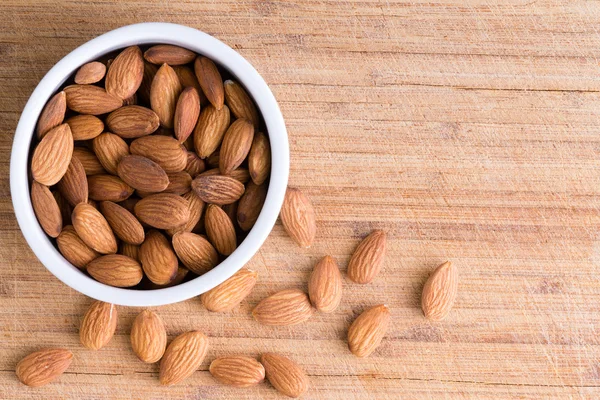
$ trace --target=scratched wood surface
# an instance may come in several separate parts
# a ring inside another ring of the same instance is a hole
[[[93,1],[3,0],[0,4],[0,352],[0,399],[85,399],[280,398],[268,383],[244,391],[216,384],[206,369],[218,355],[283,351],[306,369],[312,383],[306,398],[323,399],[557,398],[590,399],[600,397],[600,284],[598,274],[600,259],[600,63],[600,4],[592,1],[505,0],[501,3],[477,0],[301,1]],[[80,44],[113,28],[141,21],[172,21],[207,31],[239,51],[266,79],[278,100],[287,123],[291,148],[291,182],[312,198],[318,217],[317,243],[309,250],[297,249],[278,224],[251,265],[261,276],[253,293],[238,309],[226,315],[207,313],[197,299],[158,308],[171,336],[196,328],[210,336],[210,352],[199,371],[181,385],[165,389],[157,384],[157,366],[139,363],[129,348],[128,332],[138,309],[121,307],[117,335],[106,348],[96,352],[83,349],[78,340],[79,319],[91,300],[60,283],[37,261],[21,235],[11,208],[8,176],[11,141],[21,110],[37,83],[52,65]],[[304,325],[285,328],[260,327],[248,313],[261,298],[286,287],[304,288],[314,262],[327,253],[336,257],[344,270],[354,246],[374,227],[389,232],[388,254],[383,271],[373,284],[360,286],[345,282],[343,303],[333,315],[317,314]],[[457,264],[461,277],[457,303],[446,322],[427,323],[418,307],[421,288],[431,269],[448,258]],[[28,389],[15,380],[14,366],[21,357],[42,346],[66,346],[76,354],[71,369],[56,382],[40,389]],[[393,322],[381,347],[368,359],[357,359],[348,352],[344,341],[349,324],[365,307],[380,303],[390,305]]]

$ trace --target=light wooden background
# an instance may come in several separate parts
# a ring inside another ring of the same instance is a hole
[[[600,284],[598,277],[600,258],[600,80],[600,4],[593,1],[480,0],[300,1],[96,1],[2,0],[0,10],[0,398],[153,399],[280,398],[268,383],[246,391],[217,385],[206,369],[217,355],[282,351],[307,369],[312,386],[305,398],[328,399],[556,398],[591,399],[600,397]],[[310,195],[318,215],[317,242],[310,250],[298,250],[278,224],[251,266],[261,274],[253,294],[231,315],[209,314],[196,299],[158,309],[172,336],[191,329],[203,330],[211,339],[210,353],[199,371],[179,387],[161,388],[157,381],[157,366],[139,363],[129,348],[128,333],[137,309],[121,308],[116,338],[102,351],[87,351],[78,344],[78,324],[90,300],[61,284],[37,261],[23,239],[13,215],[8,184],[9,157],[13,132],[27,98],[47,70],[75,47],[110,29],[140,21],[172,21],[201,29],[228,43],[250,61],[270,85],[281,106],[289,130],[292,160],[290,182]],[[343,270],[358,240],[375,227],[389,232],[389,250],[383,271],[373,284],[362,287],[345,282],[343,303],[334,315],[316,315],[304,325],[286,328],[261,327],[249,317],[249,310],[264,296],[287,287],[303,288],[314,262],[327,253],[338,259]],[[446,259],[456,262],[461,274],[458,301],[446,322],[427,323],[418,308],[421,288],[431,269]],[[66,346],[76,354],[71,368],[60,380],[41,389],[26,389],[13,376],[16,361],[41,346]],[[366,307],[385,302],[392,308],[392,324],[382,345],[369,359],[357,359],[347,351],[344,339],[351,320]]]

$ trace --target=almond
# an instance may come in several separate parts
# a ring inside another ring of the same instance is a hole
[[[100,301],[95,301],[89,308],[83,318],[80,329],[80,341],[84,347],[94,350],[98,350],[105,346],[112,338],[115,332],[117,324],[117,310],[114,304],[107,303]]]
[[[134,95],[124,100],[123,101],[123,105],[126,106],[137,105],[138,103],[137,98],[137,94],[134,94]]]
[[[153,227],[160,229],[171,229],[176,228],[186,223],[189,218],[189,213],[188,202],[180,196],[174,194],[164,193],[159,193],[147,197],[141,200],[135,205],[134,210],[135,215],[143,222]]]
[[[267,188],[265,184],[257,185],[253,182],[251,182],[246,186],[246,190],[244,194],[240,199],[237,211],[237,222],[241,229],[248,232],[254,225],[259,216],[266,198],[267,192]]]
[[[258,274],[254,271],[243,268],[228,279],[216,287],[201,295],[202,304],[210,311],[217,312],[223,312],[230,311],[248,296],[256,284]]]
[[[245,189],[243,184],[231,177],[219,175],[209,176],[204,176],[200,175],[192,181],[192,188],[200,198],[205,202],[220,205],[229,204],[238,200],[243,194]]]
[[[98,201],[107,201],[120,202],[130,197],[133,193],[134,189],[128,185],[119,178],[111,175],[104,174],[102,175],[98,175],[88,176],[88,182],[89,198]]]
[[[175,228],[166,231],[171,236],[178,232],[191,232],[194,228],[199,222],[202,216],[203,211],[205,204],[193,191],[190,191],[181,196],[188,202],[189,217],[185,224]]]
[[[72,157],[66,172],[58,183],[58,189],[66,200],[73,206],[75,206],[80,203],[86,203],[88,199],[88,184],[86,175],[82,164],[77,158]]]
[[[265,325],[284,326],[299,324],[307,320],[313,313],[313,309],[307,295],[303,291],[296,289],[287,289],[276,293],[264,299],[253,309],[252,313],[255,319],[260,323]]]
[[[75,84],[64,88],[68,108],[76,112],[83,114],[99,115],[109,113],[122,106],[123,103],[121,99],[110,94],[100,87],[92,85],[79,85]]]
[[[187,152],[176,139],[166,136],[158,136],[152,135],[150,136],[142,137],[135,140],[131,143],[130,149],[132,154],[140,155],[148,158],[155,162],[163,168],[165,172],[170,173],[178,172],[184,170],[187,164]]]
[[[34,151],[31,162],[31,171],[34,179],[40,183],[49,186],[56,184],[62,177],[65,173],[72,157],[73,149],[73,138],[68,124],[62,124],[48,131],[37,146]]]
[[[193,151],[187,151],[187,162],[185,170],[192,178],[194,178],[205,170],[205,165],[204,161],[197,156]]]
[[[194,145],[196,152],[200,158],[205,158],[214,153],[221,143],[230,123],[230,112],[228,106],[223,106],[219,111],[213,105],[209,105],[202,110],[194,131]]]
[[[251,98],[240,84],[231,80],[224,81],[225,101],[231,112],[236,118],[243,118],[249,120],[254,126],[256,130],[259,127],[260,119],[258,112]]]
[[[31,188],[31,199],[33,208],[36,216],[43,230],[51,237],[55,238],[60,234],[62,227],[62,219],[61,212],[55,198],[54,197],[48,187],[39,183],[34,181]]]
[[[426,318],[433,321],[439,321],[444,319],[449,313],[454,303],[457,296],[458,284],[458,275],[456,267],[450,262],[445,262],[436,268],[429,278],[424,286],[422,294],[422,299],[421,303],[423,312]]]
[[[139,246],[123,242],[120,247],[119,254],[129,257],[139,262]]]
[[[118,165],[117,172],[120,178],[131,187],[138,190],[150,192],[160,192],[166,189],[169,185],[170,180],[166,172],[155,162],[145,157],[137,155],[128,155],[123,157]]]
[[[271,162],[271,154],[269,140],[264,133],[259,133],[254,136],[252,145],[248,157],[248,168],[252,179],[255,184],[260,185],[265,182],[270,172]]]
[[[117,167],[121,159],[125,156],[129,154],[129,147],[125,141],[117,135],[110,133],[104,133],[93,139],[93,149],[95,154],[105,170],[111,174],[116,175],[117,173]]]
[[[62,123],[64,119],[66,111],[66,95],[64,91],[61,91],[53,96],[46,104],[38,120],[37,127],[37,135],[38,139],[42,139],[46,133]]]
[[[193,272],[199,275],[203,274],[216,266],[219,260],[217,252],[211,244],[201,236],[190,232],[178,232],[173,236],[172,241],[176,254],[184,265]]]
[[[106,66],[102,63],[97,61],[93,61],[85,64],[80,67],[77,72],[75,76],[74,80],[76,84],[91,84],[96,83],[100,81],[104,78],[106,71]]]
[[[188,173],[184,171],[173,173],[168,174],[169,183],[167,187],[164,191],[166,193],[172,193],[182,195],[190,191],[191,189],[192,178]]]
[[[314,210],[310,201],[299,189],[288,187],[280,213],[280,218],[285,229],[288,234],[300,247],[309,248],[314,241],[316,233],[316,222]]]
[[[81,269],[85,268],[88,263],[101,255],[85,244],[77,234],[73,226],[69,225],[64,227],[57,239],[57,244],[60,252],[64,258],[76,267]]]
[[[188,87],[194,87],[199,95],[200,100],[200,104],[203,106],[208,104],[208,101],[203,92],[193,70],[189,67],[180,65],[178,66],[172,66],[178,77],[183,88]]]
[[[108,68],[105,81],[106,92],[120,99],[124,100],[133,96],[141,85],[144,73],[144,63],[141,51],[138,46],[131,46],[122,51],[113,61]]]
[[[106,172],[98,159],[94,153],[88,149],[79,147],[75,147],[73,151],[73,158],[77,158],[81,163],[85,171],[86,175],[106,174]]]
[[[208,349],[208,339],[205,335],[198,331],[192,331],[180,335],[173,340],[167,348],[161,360],[159,378],[161,385],[172,385],[180,382],[190,376],[200,367]]]
[[[250,179],[250,175],[248,170],[244,168],[237,168],[231,172],[228,176],[237,180],[243,184],[247,183]],[[202,176],[212,176],[221,174],[219,168],[213,168],[208,170],[201,173]]]
[[[81,203],[75,207],[72,216],[72,223],[79,237],[90,247],[96,251],[103,254],[109,254],[116,253],[117,249],[117,245],[115,237],[108,223],[102,214],[95,208],[89,204]]]
[[[136,245],[141,244],[144,240],[145,236],[143,227],[134,215],[126,209],[116,203],[109,201],[103,201],[100,205],[100,210],[116,235],[118,237],[125,242]]]
[[[181,65],[191,63],[196,58],[196,54],[194,52],[178,46],[163,44],[159,44],[151,47],[145,51],[144,56],[145,60],[153,64],[161,65],[166,63],[172,66],[177,65]]]
[[[31,353],[20,361],[16,367],[16,374],[19,380],[24,384],[31,387],[37,387],[42,386],[54,380],[64,372],[68,368],[72,361],[73,355],[69,350],[60,348],[47,348]]]
[[[379,230],[375,230],[360,243],[353,254],[349,262],[347,272],[349,278],[355,283],[364,284],[372,282],[375,277],[379,272],[383,264],[386,250],[386,235],[384,231]]]
[[[90,262],[87,267],[88,273],[94,278],[100,282],[115,287],[131,287],[136,285],[141,281],[143,274],[140,264],[135,260],[123,255],[117,254],[112,254],[99,257]]]
[[[278,391],[287,396],[295,398],[299,397],[307,391],[309,386],[309,380],[303,369],[297,364],[288,358],[278,354],[272,353],[266,353],[261,355],[261,362],[265,368],[266,376],[269,381]]]
[[[162,320],[155,312],[148,310],[143,310],[136,318],[131,329],[130,339],[133,351],[141,361],[148,363],[155,363],[161,359],[165,351],[167,343],[167,334]]]
[[[151,107],[159,117],[161,125],[168,128],[172,128],[176,105],[177,101],[182,89],[179,79],[173,68],[167,64],[163,64],[157,72],[152,82],[150,96],[150,101]]]
[[[233,223],[235,225],[236,225],[237,219],[237,212],[239,204],[239,202],[235,202],[227,205],[222,206],[223,211],[225,211],[225,212]]]
[[[226,213],[218,206],[211,204],[207,208],[205,218],[205,227],[208,238],[218,252],[224,255],[229,255],[237,248],[237,240],[235,228],[232,222]]]
[[[148,135],[157,130],[160,124],[158,116],[154,111],[148,108],[136,105],[126,105],[110,113],[106,119],[107,127],[114,133],[125,139],[129,139],[136,138]]]
[[[237,387],[250,387],[258,384],[264,380],[265,376],[265,370],[262,364],[253,358],[244,356],[230,356],[228,357],[221,357],[212,361],[209,368],[211,375],[218,381],[223,384],[230,385]]]
[[[150,100],[151,86],[154,78],[158,69],[156,65],[146,62],[144,64],[144,69],[142,82],[139,89],[137,93],[142,101],[142,102],[146,104],[150,104]]]
[[[208,100],[216,109],[220,110],[224,104],[224,91],[222,78],[214,62],[207,58],[199,55],[194,62],[194,70],[201,87]]]
[[[175,137],[181,142],[185,142],[195,128],[200,112],[200,99],[197,90],[192,87],[186,87],[181,93],[178,99],[174,117],[174,127]]]
[[[339,306],[342,296],[342,277],[338,266],[334,259],[329,256],[325,256],[314,268],[308,284],[309,296],[314,307],[318,310],[325,313],[331,313]]]
[[[161,285],[171,282],[177,273],[178,267],[178,260],[173,250],[169,241],[163,234],[155,230],[150,230],[146,235],[146,237],[139,250],[139,257],[144,271],[147,277],[154,283]]]
[[[225,134],[220,150],[219,169],[223,175],[228,175],[239,166],[246,158],[250,150],[252,143],[254,132],[252,125],[246,119],[238,119],[232,123]]]
[[[98,117],[91,115],[77,115],[68,119],[66,123],[70,126],[74,141],[75,140],[87,140],[92,139],[96,137],[102,133],[104,129],[104,123]]]
[[[51,192],[59,208],[61,214],[62,220],[62,225],[65,226],[71,224],[71,215],[73,208],[57,189],[56,191]]]
[[[189,270],[181,266],[179,266],[177,272],[177,273],[173,279],[167,284],[163,285],[159,285],[154,283],[148,280],[148,284],[147,288],[152,290],[157,289],[166,288],[178,285],[178,284],[182,283],[187,276],[189,272]]]
[[[389,308],[385,305],[378,305],[363,312],[351,325],[348,332],[348,343],[350,351],[355,355],[359,357],[367,357],[379,346],[388,328],[390,317]]]
[[[206,158],[206,163],[209,168],[218,168],[219,166],[220,153],[218,149],[212,153]]]

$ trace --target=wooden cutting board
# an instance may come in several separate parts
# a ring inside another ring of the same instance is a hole
[[[217,385],[206,369],[216,356],[240,353],[254,356],[264,351],[284,352],[305,368],[311,379],[310,399],[599,398],[600,388],[600,284],[598,276],[600,257],[600,74],[600,5],[589,1],[506,0],[500,5],[480,0],[404,1],[132,1],[98,1],[3,0],[0,4],[0,202],[0,399],[84,399],[281,398],[268,383],[244,390]],[[34,87],[51,66],[78,45],[113,28],[140,21],[171,21],[201,29],[226,42],[249,60],[270,84],[286,119],[291,144],[291,183],[312,198],[318,217],[317,243],[309,250],[296,247],[278,224],[250,266],[259,272],[259,283],[249,298],[231,314],[209,314],[196,299],[156,309],[166,322],[170,337],[194,328],[210,336],[210,352],[200,370],[181,385],[165,389],[157,383],[157,366],[140,363],[130,350],[128,332],[138,309],[121,307],[116,338],[105,348],[94,353],[79,346],[78,325],[91,300],[60,283],[35,258],[20,233],[11,206],[8,179],[11,140],[19,115]],[[303,325],[286,328],[260,327],[248,313],[259,300],[282,288],[304,288],[313,264],[325,254],[335,256],[344,271],[357,242],[376,227],[390,234],[385,268],[372,284],[361,286],[345,281],[343,303],[333,315],[317,314]],[[449,258],[460,270],[459,297],[447,321],[429,324],[418,308],[421,288],[431,270]],[[29,352],[44,346],[68,346],[76,356],[71,368],[58,381],[38,390],[24,387],[14,378],[15,363]],[[381,303],[390,305],[392,324],[380,348],[370,358],[358,359],[348,352],[345,340],[348,325],[364,308]]]

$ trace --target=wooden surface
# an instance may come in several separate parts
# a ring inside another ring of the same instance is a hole
[[[600,4],[590,1],[507,0],[500,3],[475,0],[406,1],[140,1],[95,1],[3,0],[0,4],[0,260],[0,398],[153,399],[280,398],[268,383],[246,390],[218,385],[206,370],[216,356],[238,353],[257,355],[263,351],[285,352],[307,370],[312,386],[305,398],[326,399],[556,398],[591,399],[600,397],[600,285],[598,274],[600,259],[600,72]],[[318,217],[317,243],[308,251],[297,248],[278,224],[251,266],[259,272],[259,282],[250,297],[231,314],[209,314],[196,299],[158,309],[171,336],[196,328],[210,336],[210,352],[199,372],[179,386],[164,388],[157,383],[157,366],[139,363],[129,348],[128,332],[138,309],[121,307],[116,338],[99,352],[84,350],[78,341],[78,322],[91,300],[60,283],[36,260],[19,231],[10,202],[8,174],[12,136],[22,109],[34,87],[51,66],[78,45],[115,27],[140,21],[172,21],[205,30],[236,49],[255,66],[272,88],[286,119],[291,144],[291,183],[305,191],[314,203]],[[260,327],[248,313],[261,298],[286,287],[304,288],[313,264],[326,253],[335,257],[344,270],[354,246],[374,227],[389,232],[388,254],[383,271],[373,284],[361,286],[345,282],[343,303],[333,315],[317,314],[304,325],[285,328]],[[457,304],[446,322],[426,323],[418,307],[421,288],[430,271],[446,258],[456,262],[461,274]],[[42,346],[68,346],[75,354],[75,362],[60,380],[41,389],[28,389],[15,380],[14,367],[19,358]],[[365,307],[380,303],[389,304],[393,321],[381,347],[368,359],[357,359],[347,351],[345,340],[348,325]]]

